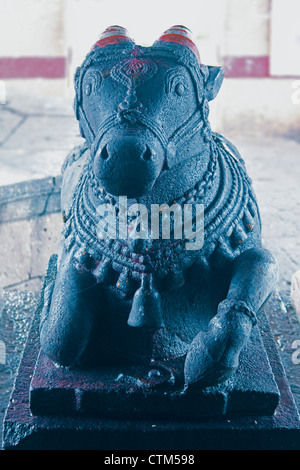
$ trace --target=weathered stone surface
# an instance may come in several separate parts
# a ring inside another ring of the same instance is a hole
[[[58,362],[60,362],[63,364],[68,364],[76,362],[76,361],[78,359],[78,355],[75,359],[73,357],[73,361],[70,361],[70,356],[67,361],[60,361],[61,355],[61,351],[65,352],[67,350],[63,348],[64,345],[62,340],[60,339],[66,339],[64,338],[59,338],[59,335],[54,336],[54,340],[52,337],[52,331],[50,330],[55,330],[53,327],[52,329],[50,324],[50,328],[48,330],[44,330],[44,335],[41,335],[41,341],[43,345],[42,338],[46,338],[46,339],[50,338],[50,343],[51,343],[52,340],[52,344],[47,344],[46,343],[46,348],[43,349],[47,352],[48,352],[49,356],[53,358]],[[241,276],[240,281],[242,278],[245,283],[245,277],[246,279],[246,286],[250,286],[250,290],[253,298],[255,300],[261,299],[264,294],[268,295],[268,293],[272,291],[271,290],[267,290],[266,287],[267,281],[265,285],[260,281],[258,279],[256,276],[258,275],[258,269],[254,269],[254,281],[255,287],[253,284],[252,286],[252,281],[253,277],[251,278],[247,278],[247,273],[249,273],[249,263],[246,263],[246,266],[244,263],[244,267],[245,268],[240,271]],[[214,345],[219,344],[218,339],[222,338],[222,332],[227,330],[229,324],[232,324],[228,321],[225,321],[224,318],[227,318],[223,316],[223,324],[220,320],[220,314],[217,318],[219,319],[219,323],[216,322],[218,327],[219,336],[217,336],[217,341],[214,341],[214,333],[215,335],[214,323],[212,328],[213,332],[210,336],[208,335],[208,339],[210,337],[210,344],[204,341],[204,346],[199,339],[198,344],[202,345],[202,351],[205,358],[205,354],[211,358],[213,357],[213,353],[212,355],[210,350],[214,351]],[[75,297],[74,293],[81,292],[79,293],[86,292],[86,289],[81,289],[76,287],[79,287],[79,283],[77,286],[73,284],[70,289],[71,294],[68,300],[66,302],[66,297],[65,292],[62,291],[60,297],[58,298],[63,299],[63,300],[62,304],[56,310],[62,318],[66,318],[68,313],[69,307],[73,302]],[[232,394],[230,394],[231,390],[234,388],[235,383],[232,383],[232,389],[230,387],[225,389],[225,392],[223,389],[223,394],[221,394],[224,398],[224,405],[221,409],[222,414],[225,414],[230,408],[229,404],[230,405],[234,405],[230,407],[232,408],[230,409],[234,411],[234,406],[235,402],[233,400],[233,404],[231,404]],[[86,394],[86,390],[84,388],[83,392],[81,389],[75,388],[75,395],[76,399],[75,404],[75,411],[78,410],[83,409],[82,407],[82,403],[84,403],[84,398]],[[193,383],[194,381],[193,374],[190,373],[192,369],[196,370],[198,374],[198,378],[202,376],[203,376],[201,368],[201,364],[200,362],[196,360],[187,372],[186,376],[188,380],[188,383],[192,382]],[[123,374],[119,373],[118,376],[119,379],[125,376],[126,378],[126,386],[122,391],[123,383],[120,388],[122,394],[126,389],[127,393],[133,393],[135,392],[131,390],[131,378],[127,376],[132,375],[132,373],[127,374]],[[133,383],[133,389],[135,384],[138,380],[143,383],[139,385],[139,391],[141,395],[143,400],[144,391],[143,387],[144,383],[142,379],[145,379],[143,371],[139,374],[138,378],[135,377]],[[243,317],[245,321],[241,322],[245,325],[249,323],[249,319],[253,320],[252,321],[254,325],[255,316],[251,309],[251,308],[247,310],[246,311],[246,317],[250,317],[248,319]],[[190,392],[192,393],[191,397],[196,394],[197,396],[197,388],[193,386],[193,387],[189,388],[186,395],[181,395],[180,397],[184,399]],[[224,360],[223,363],[220,360],[221,367],[224,366],[225,369],[221,372],[226,372],[226,368],[227,367],[227,369],[231,369],[233,365],[237,365],[237,361],[233,361],[230,365],[230,367],[225,366],[223,365],[226,364]],[[62,345],[62,347],[59,351],[58,350],[56,355],[54,354],[53,356],[53,351],[52,347],[55,342],[57,346],[57,344]],[[125,276],[122,277],[122,282],[120,281],[115,284],[118,288],[121,284],[121,288],[125,286],[126,288],[126,283],[129,280],[125,280]],[[236,240],[232,239],[233,244],[235,244],[238,239],[238,243],[242,243],[242,239],[238,238],[240,237],[240,232],[238,233],[233,234],[235,239]],[[243,381],[243,374],[239,377],[241,378],[240,386],[240,390],[242,393],[245,389],[245,385]],[[237,313],[245,313],[245,306],[244,304],[242,311],[243,312],[238,312],[234,309],[238,307],[234,307],[230,306],[227,308],[233,308],[234,314],[235,314],[235,318],[237,318]],[[242,338],[243,332],[241,328],[238,335],[237,332],[237,327],[236,329],[235,327],[234,332],[237,338],[235,339],[239,339],[241,336]],[[208,88],[207,90],[206,90],[208,94],[209,98],[210,100],[216,93],[211,91],[211,93]],[[35,391],[41,391],[40,383],[37,383],[38,387],[36,389],[32,387],[33,396]],[[85,240],[84,241],[84,245],[83,250],[85,250],[80,253],[85,256],[87,250]],[[151,402],[152,397],[155,397],[159,395],[159,393],[152,393],[152,392],[148,395],[150,395],[150,404]],[[233,344],[236,342],[234,341],[223,341],[223,344]],[[70,392],[70,388],[63,388],[63,391],[67,393],[68,395]],[[91,87],[87,87],[86,89],[87,95],[89,95],[91,91]],[[212,392],[212,397],[217,397],[217,392],[215,388],[213,394]],[[139,305],[136,301],[136,303],[134,303],[135,310],[138,310]],[[57,331],[62,331],[64,334],[64,330],[65,326],[62,328],[58,327]],[[261,262],[258,267],[259,269],[263,267],[264,262]],[[79,343],[75,340],[72,344],[72,348],[74,348],[74,344],[78,344]],[[104,396],[108,395],[109,397],[111,391],[108,386],[108,393]],[[128,148],[129,150],[131,143],[132,145],[132,140],[130,140],[130,146],[128,140]],[[81,325],[79,323],[78,329],[79,333],[81,329]],[[224,377],[224,375],[221,374],[221,375],[217,377],[218,379]],[[251,231],[253,229],[252,225],[248,223],[248,227],[251,227]],[[108,384],[111,384],[111,378],[108,378]],[[179,90],[179,95],[180,95],[182,91],[182,86]],[[260,293],[257,289],[254,288],[257,287],[261,288],[261,289]],[[228,297],[228,299],[229,303],[234,301]],[[83,313],[87,313],[87,309],[83,309]],[[110,155],[115,155],[113,154],[115,153],[110,150]],[[103,159],[106,160],[106,157],[104,152],[103,157]],[[267,264],[267,258],[268,257],[264,258],[265,263]],[[70,270],[70,277],[71,279],[71,274],[73,274],[72,270]],[[34,409],[33,400],[32,401],[32,410]],[[211,79],[214,74],[216,70],[211,74]],[[123,178],[118,178],[119,181],[123,181]],[[48,315],[45,315],[46,320],[48,321]],[[95,303],[98,308],[99,302],[98,304],[96,300]],[[166,397],[164,395],[164,399],[165,398],[169,397],[167,392]],[[221,247],[223,246],[222,250],[224,253],[224,247],[222,244]],[[118,325],[120,323],[119,321],[119,317],[117,317],[118,321]],[[171,368],[169,368],[169,372],[171,375]],[[75,331],[74,324],[73,326],[73,332]],[[134,49],[134,54],[136,54],[136,49]],[[123,118],[125,117],[122,115],[118,116]],[[224,303],[221,308],[220,311],[224,307]],[[87,314],[86,316],[82,318],[87,319]],[[266,410],[264,410],[263,413],[266,414]],[[239,300],[238,298],[238,303],[242,303]],[[114,172],[115,170],[115,166],[113,166]],[[123,173],[119,176],[123,177]],[[230,183],[227,187],[231,187]],[[209,82],[206,79],[205,83]],[[244,211],[242,211],[241,214],[244,214]],[[65,311],[64,308],[65,306],[67,306]],[[132,90],[127,89],[129,90],[128,91],[132,92]],[[72,334],[70,337],[72,341]],[[147,386],[148,384],[147,379],[146,382]],[[154,381],[156,380],[152,380],[152,385]],[[64,399],[60,401],[63,403]],[[105,307],[103,310],[106,312]],[[224,181],[227,178],[223,178]],[[172,312],[172,309],[170,309],[170,312]],[[245,327],[243,331],[246,331]],[[80,343],[80,349],[82,345]],[[164,381],[168,383],[168,380]],[[220,391],[220,388],[218,388],[218,391]],[[151,373],[156,371],[154,370],[155,371],[151,371]],[[70,243],[68,247],[69,249],[70,245]],[[98,278],[96,277],[96,278],[98,282]],[[114,285],[114,280],[112,282]],[[231,318],[229,317],[229,315],[227,319]],[[66,322],[66,324],[68,320],[67,318]],[[210,346],[213,345],[211,349]],[[124,152],[127,153],[131,153],[129,152]],[[130,322],[127,323],[130,325]],[[41,361],[43,360],[40,357]],[[227,378],[229,376],[227,375],[226,375]],[[126,103],[128,104],[128,100]],[[122,109],[124,110],[124,106]],[[226,304],[227,306],[230,304]],[[239,305],[240,309],[241,305]],[[73,339],[74,341],[74,337],[73,335]],[[207,352],[208,350],[208,354],[206,354]],[[163,376],[163,372],[161,375]],[[52,394],[53,390],[51,390]],[[254,390],[255,392],[258,390]],[[205,393],[203,392],[201,391],[201,393]],[[255,401],[254,399],[254,403],[255,405]],[[68,401],[68,403],[72,403],[70,402]],[[77,322],[73,323],[76,324]],[[121,108],[118,109],[121,110]],[[224,239],[221,240],[224,241]],[[64,263],[61,264],[64,265]],[[206,362],[209,363],[209,361]],[[215,369],[214,372],[216,372]],[[140,396],[137,397],[140,398]],[[121,146],[119,149],[120,150]],[[250,205],[249,208],[250,210]],[[189,293],[190,295],[190,290]],[[221,329],[220,327],[221,324]],[[84,330],[83,333],[84,335]],[[228,360],[228,355],[227,358]],[[212,378],[212,373],[211,376]],[[252,390],[251,393],[253,392]],[[275,404],[274,407],[276,406]],[[209,406],[208,409],[209,411]]]
[[[41,217],[35,217],[29,221],[31,228],[30,251],[31,255],[30,268],[30,277],[37,277],[43,275],[46,271],[51,254],[58,244],[59,236],[59,231],[63,224],[62,218],[60,213],[48,213]]]
[[[40,291],[44,275],[51,253],[56,250],[63,221],[60,211],[60,199],[61,177],[49,177],[39,180],[33,180],[17,184],[9,185],[0,187],[0,238],[1,242],[0,257],[0,276],[4,288],[15,288]]]
[[[60,158],[59,163],[63,161],[64,156],[72,146],[74,142],[74,135],[76,135],[77,127],[75,121],[72,126],[68,117],[57,115],[43,115],[41,114],[36,116],[34,115],[27,117],[26,121],[15,132],[15,137],[18,141],[20,145],[19,154],[14,155],[21,160],[23,156],[30,152],[38,158],[38,152],[50,151],[51,152],[57,151]],[[13,139],[7,139],[2,146],[2,151],[14,149],[14,143]],[[52,139],[53,127],[57,135],[57,139]],[[39,168],[40,166],[37,160],[36,168]],[[40,135],[38,140],[35,135]],[[47,160],[43,163],[47,165]],[[52,152],[52,158],[54,157]]]
[[[0,278],[4,288],[24,290],[40,291],[45,272],[47,268],[49,258],[52,252],[56,250],[59,238],[59,234],[62,224],[62,218],[60,213],[47,213],[42,216],[0,224],[0,238],[1,242],[0,257]]]
[[[0,261],[2,282],[4,287],[14,283],[18,279],[26,279],[30,270],[30,227],[28,223],[18,222],[14,222],[7,224],[0,224]],[[9,257],[7,256],[9,252]]]
[[[102,34],[76,72],[74,109],[84,141],[70,152],[63,165],[62,206],[65,221],[59,252],[60,263],[55,283],[51,288],[43,311],[40,328],[40,341],[43,352],[56,364],[67,367],[82,365],[89,353],[101,363],[107,355],[114,356],[116,366],[125,358],[148,364],[151,358],[157,368],[162,362],[172,376],[172,367],[167,363],[170,357],[181,365],[181,373],[176,372],[172,378],[176,386],[176,376],[184,376],[185,385],[205,388],[226,382],[238,367],[240,353],[256,324],[256,315],[264,302],[273,291],[277,281],[277,261],[261,244],[260,219],[256,198],[241,155],[231,142],[211,129],[209,121],[209,102],[216,98],[224,78],[224,69],[219,66],[207,66],[201,61],[199,52],[190,32],[185,26],[174,26],[165,31],[151,46],[146,48],[135,43],[124,27],[111,25]],[[141,396],[145,393],[144,382],[151,388],[153,380],[145,378],[153,371],[145,370],[135,380],[139,385]],[[187,205],[205,212],[205,217],[186,216]],[[194,243],[187,243],[189,224],[196,228]],[[162,213],[163,227],[159,228],[159,217],[152,217],[155,208]],[[177,202],[176,217],[170,217],[170,204]],[[131,203],[127,214],[127,200],[142,204],[137,211]],[[151,220],[140,221],[141,211],[147,219],[151,210]],[[153,409],[152,393],[147,401]],[[131,393],[131,378],[127,384]],[[113,216],[107,220],[107,211]],[[105,114],[98,112],[103,107]]]
[[[2,105],[1,109],[0,118],[1,127],[0,134],[0,145],[7,140],[15,128],[16,126],[20,125],[20,124],[22,120],[22,116],[17,113],[12,112],[8,109],[5,109]]]
[[[6,185],[33,179],[41,179],[59,175],[61,166],[66,154],[79,139],[78,127],[72,117],[72,101],[68,99],[49,97],[30,92],[26,93],[27,84],[24,84],[24,93],[13,92],[8,85],[6,104],[0,107],[0,120],[1,124],[0,141],[1,185]]]
[[[158,419],[134,419],[130,417],[120,420],[113,420],[111,415],[104,418],[73,413],[80,401],[75,402],[71,400],[67,412],[71,416],[41,416],[33,415],[30,410],[30,384],[39,353],[38,329],[40,305],[35,317],[17,377],[4,423],[3,448],[9,449],[206,449],[300,449],[300,421],[291,392],[267,323],[261,324],[262,336],[281,397],[275,415],[271,416],[226,417],[211,419],[194,420]],[[50,282],[55,264],[55,258],[50,264],[47,281]],[[260,386],[270,386],[262,379]],[[238,379],[236,383],[242,388],[244,384]],[[83,397],[77,392],[77,400]],[[253,396],[248,394],[249,402]],[[69,394],[74,397],[74,390]]]
[[[167,369],[168,364],[150,364],[148,368],[144,366],[105,366],[97,370],[70,370],[56,367],[40,350],[31,384],[30,391],[31,412],[38,415],[52,414],[77,415],[86,415],[104,417],[124,417],[184,419],[198,420],[208,416],[257,415],[273,415],[279,401],[279,392],[257,327],[242,354],[239,368],[235,377],[220,386],[203,389],[194,387],[182,394],[183,379],[180,387],[174,385]],[[148,380],[156,374],[156,379],[152,386]],[[173,367],[176,376],[176,363]],[[145,387],[140,387],[143,381]]]
[[[22,183],[5,186],[0,187],[0,208],[1,224],[8,223],[21,220],[25,220],[46,214],[60,211],[60,199],[61,177],[46,177],[48,178],[27,181]]]

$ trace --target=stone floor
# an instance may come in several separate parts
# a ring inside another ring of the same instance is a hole
[[[12,389],[15,377],[27,338],[30,326],[37,303],[38,295],[36,292],[28,292],[6,291],[2,299],[0,307],[0,444],[2,439],[2,424],[5,412]]]
[[[7,95],[6,104],[0,104],[0,185],[6,185],[27,180],[42,178],[49,175],[54,176],[60,173],[60,166],[66,154],[80,139],[77,122],[74,117],[71,99],[53,97],[49,98],[39,95],[33,95],[15,92]]]
[[[252,179],[261,213],[263,241],[266,247],[270,249],[278,259],[280,267],[280,277],[279,288],[285,290],[290,288],[292,274],[300,268],[300,189],[299,185],[300,179],[300,144],[296,141],[274,138],[255,137],[251,140],[233,136],[232,140],[239,149],[246,163],[248,173]]]

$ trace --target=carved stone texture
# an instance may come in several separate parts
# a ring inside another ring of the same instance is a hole
[[[227,387],[229,394],[225,410],[226,387],[222,385],[201,390],[190,386],[186,394],[158,396],[158,391],[147,391],[144,383],[140,393],[135,387],[135,378],[117,376],[117,366],[105,369],[119,385],[110,395],[109,390],[112,383],[108,376],[89,369],[79,371],[55,367],[41,351],[39,343],[39,322],[43,304],[42,300],[36,312],[5,417],[3,431],[3,450],[61,449],[65,450],[94,449],[112,450],[131,449],[206,449],[254,449],[277,450],[300,449],[300,425],[299,416],[270,330],[264,313],[260,316],[258,324],[252,332],[251,344],[243,356],[232,387]],[[56,278],[56,258],[52,256],[46,278],[45,288]],[[268,302],[265,306],[266,316],[280,314],[276,303]],[[278,389],[280,393],[280,402],[274,416],[273,411],[278,399]],[[265,349],[261,347],[257,327],[262,335]],[[150,403],[155,404],[154,415],[148,412]],[[114,407],[121,419],[117,419]],[[261,366],[261,375],[257,372]],[[126,379],[130,388],[126,387]],[[160,378],[156,376],[157,384]],[[136,418],[143,415],[143,419]]]
[[[30,408],[33,415],[96,416],[103,418],[117,417],[122,418],[158,418],[199,420],[208,417],[273,415],[280,398],[279,390],[275,380],[258,326],[252,330],[248,343],[241,353],[240,363],[236,375],[222,384],[201,389],[196,384],[182,391],[184,383],[183,368],[184,356],[164,362],[154,361],[149,364],[118,364],[106,361],[97,361],[97,368],[68,369],[55,366],[43,351],[39,352],[30,386]],[[53,259],[47,278],[55,278],[56,267]],[[261,323],[268,327],[264,314],[262,314]]]
[[[210,101],[216,97],[224,77],[223,67],[204,65],[188,30],[183,26],[175,26],[169,29],[150,47],[137,46],[123,27],[113,26],[105,31],[77,70],[75,77],[75,111],[84,140],[67,158],[63,167],[62,206],[65,222],[60,247],[57,278],[46,290],[40,328],[40,340],[43,351],[54,363],[67,367],[88,367],[88,363],[142,365],[150,370],[161,371],[160,380],[151,379],[152,386],[160,388],[162,381],[169,387],[186,389],[196,384],[199,389],[226,382],[238,368],[240,354],[247,342],[257,321],[257,315],[277,282],[277,264],[270,252],[261,246],[259,213],[254,193],[244,163],[235,147],[224,137],[211,131],[208,118]],[[157,209],[162,221],[156,232],[152,210]],[[172,374],[173,362],[180,364],[178,373]],[[164,221],[169,224],[170,233],[164,233]],[[141,371],[140,383],[143,390],[144,375]]]

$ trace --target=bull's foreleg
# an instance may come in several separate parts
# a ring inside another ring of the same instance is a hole
[[[239,354],[249,337],[252,329],[256,322],[256,315],[275,287],[278,277],[278,269],[277,262],[269,251],[260,247],[246,250],[237,258],[233,262],[231,269],[231,281],[226,299],[219,304],[217,313],[209,323],[207,332],[201,332],[195,337],[190,346],[185,363],[185,377],[186,385],[196,382],[205,385],[211,385],[225,381],[238,366]]]
[[[56,280],[53,286],[49,286],[49,292],[45,292],[46,296],[40,324],[40,341],[42,349],[55,363],[64,366],[71,366],[76,364],[81,358],[86,349],[93,329],[95,318],[95,307],[91,302],[91,296],[89,293],[95,283],[95,279],[87,272],[78,272],[73,263],[71,255],[65,255],[61,261]]]

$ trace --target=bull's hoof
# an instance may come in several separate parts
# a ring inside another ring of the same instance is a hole
[[[186,359],[184,369],[185,383],[186,387],[195,384],[200,387],[205,387],[219,384],[227,380],[238,367],[240,352],[247,341],[252,329],[254,319],[249,314],[245,314],[245,304],[238,302],[237,303],[226,300],[219,305],[217,314],[209,323],[207,332],[201,332],[195,337],[190,346]]]

